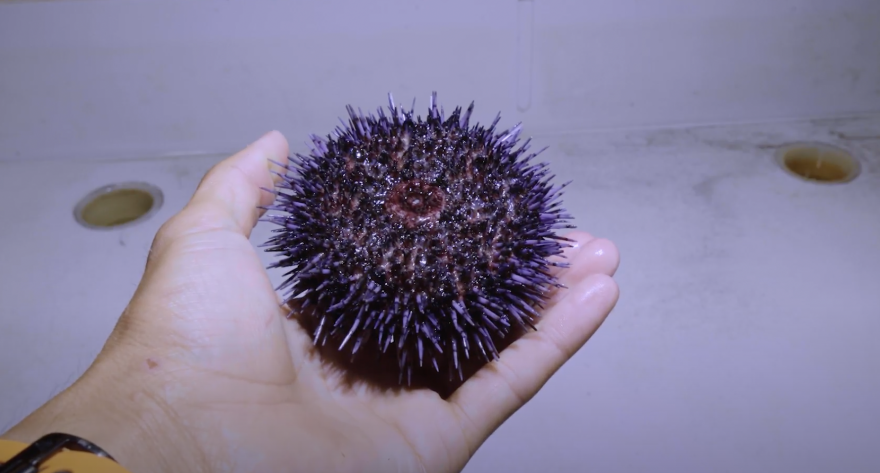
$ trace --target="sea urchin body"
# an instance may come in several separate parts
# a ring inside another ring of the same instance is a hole
[[[276,203],[267,209],[284,212],[265,219],[278,225],[266,246],[282,256],[271,267],[288,269],[280,289],[286,289],[286,301],[313,319],[313,343],[353,355],[368,347],[383,356],[395,356],[401,377],[416,370],[447,371],[461,375],[461,363],[465,358],[482,357],[487,363],[498,357],[496,342],[518,327],[532,329],[550,287],[559,285],[549,269],[563,264],[550,259],[561,253],[568,240],[553,233],[555,228],[570,227],[560,201],[562,186],[552,186],[546,163],[531,163],[537,153],[527,154],[528,140],[517,149],[520,126],[496,133],[497,117],[490,127],[469,124],[473,104],[463,112],[459,106],[447,118],[433,95],[425,120],[395,105],[391,96],[389,110],[366,115],[348,106],[349,121],[325,139],[312,135],[312,153],[288,158],[286,174],[276,189]]]

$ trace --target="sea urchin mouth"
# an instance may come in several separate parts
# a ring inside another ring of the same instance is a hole
[[[415,228],[418,224],[437,219],[444,207],[445,199],[445,192],[436,186],[418,179],[403,181],[393,187],[385,203],[385,210],[402,220],[408,228]]]
[[[306,321],[315,344],[354,356],[360,349],[392,357],[407,380],[414,370],[448,371],[462,376],[462,361],[480,356],[487,362],[498,358],[497,342],[511,334],[515,328],[532,329],[550,288],[559,285],[549,269],[564,264],[554,260],[569,240],[554,233],[556,228],[574,228],[564,222],[572,218],[561,209],[561,186],[552,186],[547,163],[531,163],[538,153],[527,153],[529,141],[516,148],[521,126],[499,133],[494,129],[500,117],[488,127],[469,124],[473,104],[465,111],[457,107],[448,118],[436,105],[433,94],[426,119],[397,107],[391,99],[388,115],[380,108],[376,115],[365,115],[348,106],[349,120],[324,140],[312,135],[312,153],[289,158],[286,174],[276,189],[276,204],[266,209],[285,213],[264,218],[278,226],[267,245],[282,257],[269,268],[287,268],[286,279],[278,289],[287,289],[286,300]]]

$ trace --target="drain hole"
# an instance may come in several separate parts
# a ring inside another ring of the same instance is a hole
[[[849,182],[856,178],[860,171],[860,164],[851,154],[844,150],[830,145],[815,143],[802,143],[787,146],[779,150],[777,157],[778,162],[785,170],[794,175],[805,180],[822,183],[842,183]]]
[[[125,183],[106,186],[91,192],[78,203],[74,211],[77,221],[82,225],[89,228],[102,229],[117,228],[145,220],[151,216],[161,207],[163,199],[161,191],[156,187],[143,183]]]

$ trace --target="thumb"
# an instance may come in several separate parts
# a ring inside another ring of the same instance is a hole
[[[219,230],[233,231],[247,238],[263,212],[259,207],[271,205],[275,195],[262,189],[272,189],[280,177],[279,173],[284,170],[277,163],[287,162],[289,148],[286,138],[279,132],[273,131],[264,135],[256,141],[234,155],[218,163],[207,172],[187,206],[178,215],[179,219],[173,219],[183,224],[169,221],[168,229],[164,229],[164,237],[172,239],[185,233]]]

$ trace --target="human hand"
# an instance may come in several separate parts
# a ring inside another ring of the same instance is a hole
[[[257,207],[271,204],[274,196],[260,189],[273,187],[272,161],[285,161],[289,144],[275,131],[208,171],[188,205],[165,224],[156,235],[141,284],[97,360],[78,381],[3,436],[28,443],[53,430],[75,434],[97,443],[133,472],[242,472],[265,471],[342,472],[458,472],[493,431],[537,393],[550,376],[588,340],[616,304],[619,289],[611,277],[618,266],[618,251],[612,243],[578,231],[567,236],[576,241],[565,253],[571,267],[559,271],[560,282],[568,287],[553,294],[534,332],[527,333],[502,352],[500,359],[482,368],[445,399],[430,390],[377,391],[363,386],[344,387],[311,352],[311,341],[299,325],[289,319],[248,236],[260,215]]]

